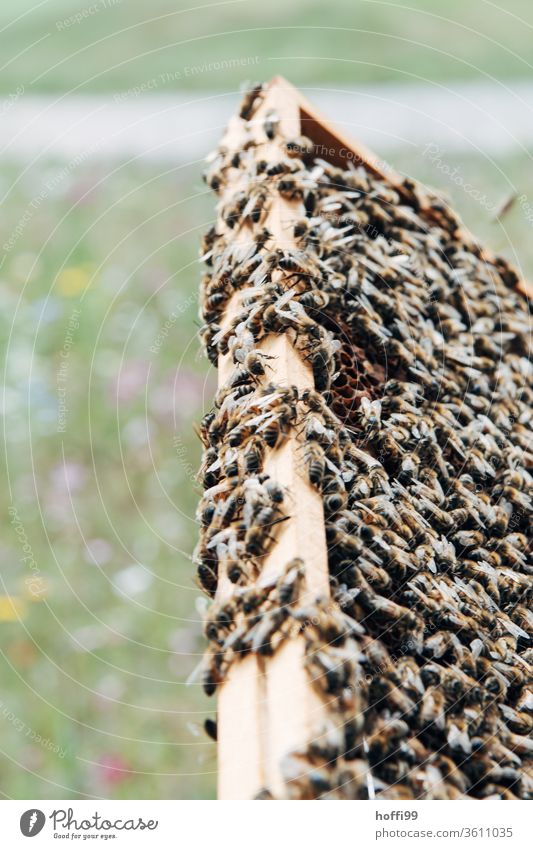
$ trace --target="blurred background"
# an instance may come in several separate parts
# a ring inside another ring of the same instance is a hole
[[[207,798],[215,796],[216,747],[202,733],[203,720],[215,711],[197,683],[186,685],[202,654],[201,599],[190,558],[195,542],[199,442],[193,429],[212,399],[216,376],[199,351],[197,336],[198,243],[214,216],[214,203],[201,180],[203,158],[219,137],[238,100],[241,83],[282,73],[354,137],[370,146],[398,170],[442,191],[475,233],[533,277],[533,176],[530,151],[533,140],[533,15],[528,0],[508,0],[504,7],[488,0],[408,1],[338,0],[334,2],[237,0],[195,5],[167,0],[4,0],[0,8],[0,329],[3,351],[3,463],[0,610],[0,795],[6,798]]]

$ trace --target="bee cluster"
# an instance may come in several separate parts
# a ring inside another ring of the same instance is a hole
[[[206,181],[221,197],[218,222],[204,238],[203,340],[212,363],[228,356],[235,367],[202,425],[204,494],[199,509],[201,536],[197,552],[200,583],[214,597],[221,562],[236,588],[229,602],[213,602],[205,625],[209,645],[204,684],[210,694],[223,679],[231,662],[244,653],[272,654],[283,639],[302,633],[306,646],[305,664],[311,680],[328,705],[328,724],[306,748],[286,756],[283,769],[290,798],[529,798],[533,795],[531,558],[528,539],[532,493],[530,425],[533,392],[528,305],[514,289],[518,277],[502,258],[488,259],[442,200],[408,180],[396,186],[349,161],[343,169],[318,158],[309,139],[280,140],[279,162],[264,162],[256,131],[236,154],[221,147],[210,163]],[[309,482],[322,494],[332,597],[305,604],[299,598],[306,564],[292,560],[277,581],[260,584],[260,563],[274,541],[277,525],[290,519],[289,494],[265,472],[265,459],[295,429]],[[313,371],[315,388],[303,391],[268,381],[269,362],[258,346],[270,334],[287,334]],[[278,196],[301,202],[305,215],[291,227],[290,248],[274,244],[265,222],[269,204]],[[260,85],[247,94],[240,113],[246,127],[262,97]],[[229,301],[240,288],[245,290],[233,319],[223,322]],[[278,121],[273,113],[262,122],[265,141],[276,137]],[[234,238],[244,226],[251,239]]]

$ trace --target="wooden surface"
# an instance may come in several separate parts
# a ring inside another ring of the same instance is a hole
[[[284,644],[272,658],[247,657],[233,664],[228,679],[220,688],[218,704],[218,795],[220,799],[252,798],[261,787],[267,787],[276,795],[283,796],[285,791],[280,767],[283,756],[296,747],[304,745],[315,733],[319,733],[324,709],[321,701],[311,686],[303,664],[303,637],[295,637]],[[290,518],[280,525],[275,544],[263,562],[259,581],[278,578],[291,558],[301,557],[306,565],[301,601],[329,595],[327,552],[321,495],[309,485],[303,465],[301,444],[294,433],[290,433],[280,447],[268,453],[264,470],[285,487]],[[269,357],[268,380],[283,385],[295,385],[301,390],[314,387],[313,372],[294,347],[288,335],[270,335],[257,346]],[[265,112],[274,108],[280,117],[279,133],[273,142],[264,141],[258,149],[258,155],[270,162],[281,157],[281,139],[294,139],[301,133],[299,107],[283,88],[273,85],[252,117],[259,137],[265,138],[261,128]],[[292,224],[304,214],[301,204],[274,195],[264,224],[273,236],[267,247],[292,247]],[[222,143],[231,150],[239,148],[242,138],[242,126],[234,118]],[[227,310],[224,325],[228,323],[238,310],[245,288],[235,295]],[[234,367],[225,356],[219,364],[219,384],[223,385]],[[228,580],[221,576],[217,597],[223,600],[232,590]],[[247,233],[240,232],[237,238],[247,239]]]

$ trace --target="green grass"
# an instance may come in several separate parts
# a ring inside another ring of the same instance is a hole
[[[0,47],[4,65],[0,75],[0,90],[7,95],[24,86],[25,93],[74,91],[82,93],[126,90],[155,79],[158,92],[204,89],[233,90],[245,79],[263,79],[282,72],[299,86],[313,83],[350,85],[379,80],[456,80],[490,76],[500,79],[532,76],[533,46],[530,4],[525,0],[515,0],[499,6],[485,0],[434,0],[412,0],[407,5],[394,0],[337,0],[332,4],[311,0],[261,2],[249,0],[195,4],[188,1],[153,0],[149,5],[141,0],[96,0],[70,3],[54,0],[38,4],[33,0],[6,0],[0,10]],[[83,11],[97,8],[95,12],[69,24],[64,22]]]
[[[58,180],[63,164],[50,162],[26,169],[5,165],[0,172],[2,240],[15,239],[0,267],[0,339],[7,350],[5,440],[8,486],[2,489],[1,506],[6,522],[2,540],[2,585],[0,589],[1,690],[0,695],[0,793],[15,798],[107,797],[202,798],[214,795],[215,748],[198,730],[214,707],[197,686],[184,683],[198,662],[203,647],[192,564],[189,557],[196,540],[194,512],[199,490],[192,473],[199,463],[199,444],[192,428],[212,399],[215,375],[198,355],[196,312],[200,270],[196,261],[198,239],[213,217],[213,204],[196,171],[137,165],[109,166],[87,162]],[[401,153],[391,165],[447,192],[469,227],[495,250],[520,257],[524,273],[533,278],[532,228],[517,202],[500,223],[461,186],[469,184],[496,206],[513,191],[533,198],[533,178],[526,157],[490,162],[480,158],[451,156],[440,153],[449,171],[457,167],[462,183],[450,182],[429,158]],[[13,506],[36,565],[31,571],[8,513]],[[26,580],[36,572],[47,588],[37,601],[29,599]],[[64,432],[58,432],[58,374],[68,408]],[[116,590],[125,580],[131,596]],[[35,738],[49,740],[54,753]]]

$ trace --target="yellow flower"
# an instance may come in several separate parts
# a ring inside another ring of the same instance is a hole
[[[57,282],[58,289],[61,294],[68,297],[75,297],[85,290],[90,280],[90,272],[88,268],[84,266],[73,266],[65,268],[59,275]]]
[[[38,575],[31,575],[25,579],[25,596],[30,601],[39,601],[44,599],[48,592],[48,588],[46,580],[42,577]]]
[[[26,607],[25,602],[21,598],[14,596],[0,595],[0,622],[8,622],[17,621],[24,617]]]

